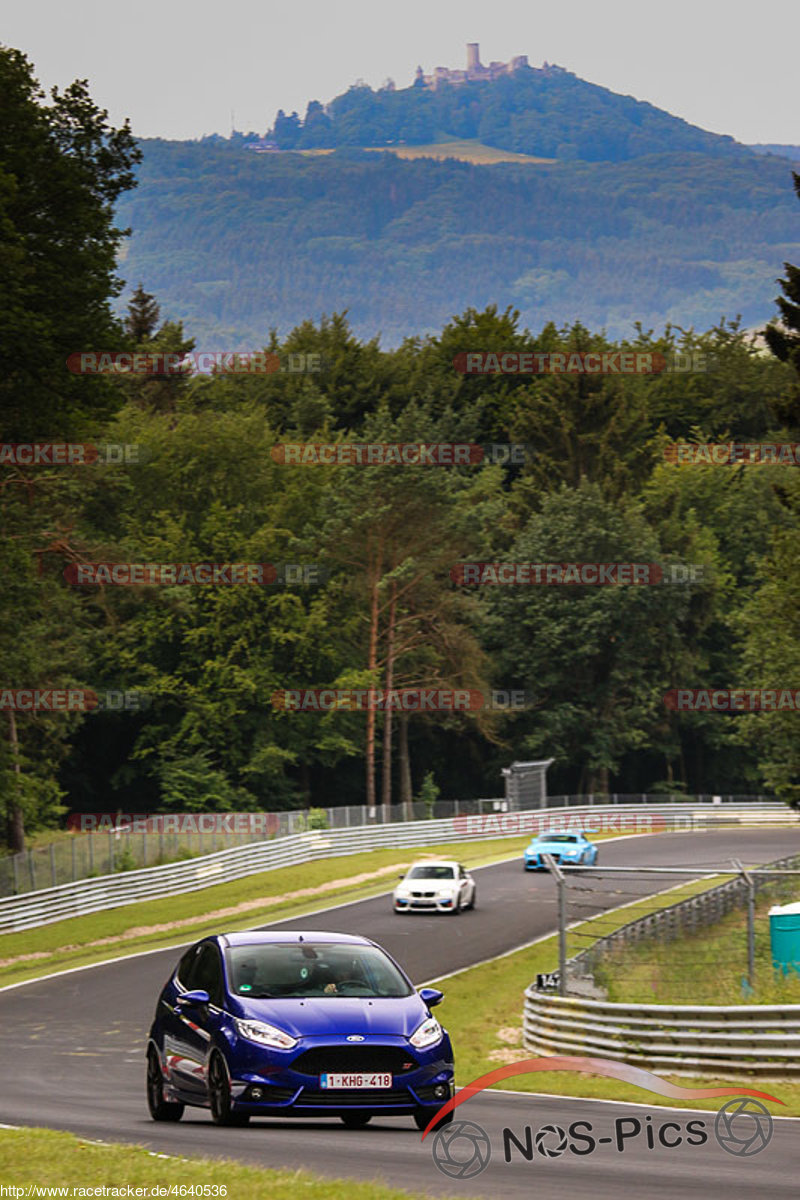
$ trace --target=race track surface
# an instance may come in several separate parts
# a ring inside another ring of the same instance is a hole
[[[0,1122],[66,1129],[89,1137],[141,1143],[162,1153],[230,1157],[266,1166],[300,1167],[328,1175],[374,1178],[434,1195],[526,1197],[536,1190],[549,1197],[715,1200],[751,1200],[755,1193],[781,1200],[798,1195],[798,1121],[776,1121],[773,1142],[759,1154],[745,1160],[724,1152],[713,1139],[713,1117],[700,1113],[712,1135],[705,1145],[647,1148],[644,1132],[616,1150],[614,1119],[652,1116],[654,1126],[671,1119],[682,1127],[697,1114],[647,1107],[647,1093],[641,1093],[641,1106],[500,1093],[478,1096],[459,1108],[455,1117],[480,1124],[492,1140],[492,1158],[487,1168],[473,1180],[446,1178],[432,1163],[432,1135],[424,1143],[410,1119],[377,1118],[363,1131],[346,1130],[339,1121],[255,1121],[245,1129],[217,1129],[205,1110],[188,1110],[179,1125],[165,1126],[149,1121],[144,1097],[144,1041],[160,989],[180,955],[174,948],[0,991]],[[274,925],[278,928],[323,929],[365,934],[388,948],[418,984],[493,956],[554,931],[556,888],[547,874],[524,874],[520,859],[477,870],[478,908],[459,916],[393,915],[386,895]],[[800,852],[800,831],[781,829],[652,836],[601,843],[601,865],[727,865],[734,856],[751,865]],[[502,1129],[507,1126],[524,1142],[524,1128],[553,1124],[566,1128],[574,1121],[589,1121],[598,1137],[612,1138],[589,1154],[527,1160],[519,1153],[504,1162]],[[662,876],[619,876],[598,886],[597,911],[680,881]],[[491,1021],[491,995],[486,998],[487,1020]],[[780,1096],[780,1084],[762,1088]],[[446,1025],[446,1000],[440,1012]]]

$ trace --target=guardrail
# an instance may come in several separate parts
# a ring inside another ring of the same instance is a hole
[[[531,984],[524,993],[523,1018],[523,1042],[526,1050],[537,1055],[575,1055],[609,1059],[643,1067],[699,1077],[733,1073],[775,1076],[800,1076],[800,1005],[738,1005],[734,1006],[642,1004],[613,1003],[603,1000],[555,995]],[[666,934],[668,938],[718,920],[747,899],[748,885],[739,877],[623,925],[567,962],[568,976],[589,975],[600,960],[620,945]],[[771,869],[797,868],[800,856],[795,855],[769,863]]]
[[[630,1005],[546,994],[529,987],[525,993],[523,1024],[525,1049],[536,1055],[580,1055],[615,1060],[657,1071],[668,1071],[687,1076],[718,1076],[722,1074],[800,1075],[800,1005],[760,1005],[756,1006]]]
[[[534,821],[551,824],[560,817],[569,822],[599,818],[596,806],[580,808],[500,814],[483,818],[481,828],[469,829],[470,816],[337,830],[317,831],[245,845],[179,863],[127,871],[0,899],[0,934],[145,900],[202,889],[260,872],[303,863],[318,858],[350,855],[381,848],[410,848],[464,841],[479,841],[524,834],[536,827]],[[749,806],[745,809],[727,807],[723,816],[715,806],[665,805],[659,808],[648,805],[645,813],[638,805],[614,807],[613,826],[617,832],[635,832],[638,812],[642,830],[662,826],[689,831],[701,822],[704,828],[717,824],[748,822],[800,825],[800,815],[779,803]]]

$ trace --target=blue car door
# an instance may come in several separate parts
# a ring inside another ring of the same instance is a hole
[[[178,1013],[165,1021],[165,1055],[170,1076],[174,1086],[187,1095],[204,1099],[206,1095],[206,1063],[213,1036],[219,1025],[224,999],[222,966],[218,947],[212,942],[201,942],[194,950],[189,961],[184,964],[189,955],[184,957],[179,968],[179,980],[186,991],[205,990],[209,994],[210,1004],[201,1006],[180,1006]]]

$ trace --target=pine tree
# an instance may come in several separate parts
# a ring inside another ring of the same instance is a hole
[[[779,359],[792,365],[797,375],[797,382],[780,403],[773,405],[779,418],[791,426],[800,426],[800,268],[785,261],[784,266],[786,277],[778,280],[784,294],[775,301],[780,313],[780,325],[770,323],[764,331],[764,337],[770,350]],[[800,174],[792,172],[794,189],[800,200]]]
[[[154,297],[144,291],[141,281],[128,306],[128,312],[124,322],[126,331],[137,345],[152,338],[158,324],[160,313],[160,308]]]

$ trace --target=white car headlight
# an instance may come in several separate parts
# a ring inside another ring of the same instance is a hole
[[[247,1019],[235,1019],[235,1025],[239,1035],[258,1044],[286,1050],[291,1049],[298,1044],[298,1040],[279,1029],[265,1022]]]
[[[418,1049],[425,1048],[432,1045],[441,1040],[443,1032],[439,1023],[434,1017],[429,1017],[419,1026],[409,1039],[410,1043]]]

